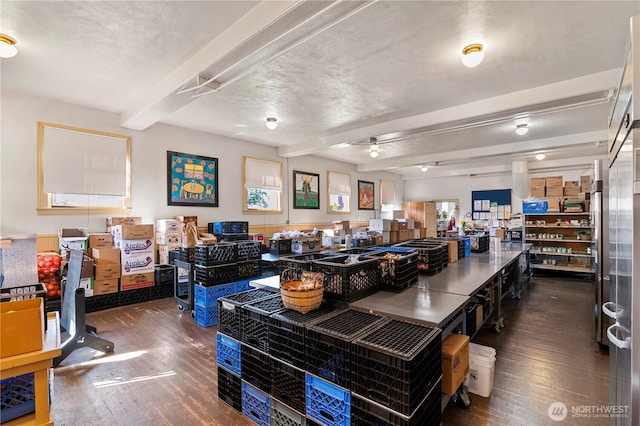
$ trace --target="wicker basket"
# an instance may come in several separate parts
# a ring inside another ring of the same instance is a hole
[[[295,310],[303,314],[310,312],[320,307],[323,297],[324,288],[323,284],[324,280],[324,273],[315,273],[308,271],[303,271],[300,280],[292,279],[294,272],[290,269],[286,269],[281,272],[280,289],[281,295],[284,306],[289,309]]]

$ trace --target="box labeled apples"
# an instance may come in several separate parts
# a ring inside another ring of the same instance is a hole
[[[146,253],[136,256],[130,256],[122,258],[121,268],[121,272],[122,276],[131,274],[146,273],[154,274],[154,258],[155,254],[153,253]]]
[[[129,256],[138,256],[144,254],[152,254],[155,249],[155,245],[152,239],[136,239],[134,240],[116,240],[116,246],[122,253],[122,259],[123,259]]]
[[[138,273],[122,275],[120,282],[120,290],[123,291],[130,290],[147,287],[150,287],[154,285],[154,272],[152,267],[152,272],[148,273]]]

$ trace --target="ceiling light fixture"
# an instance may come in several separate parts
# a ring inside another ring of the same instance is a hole
[[[462,55],[463,53],[462,62],[466,67],[474,67],[480,64],[484,58],[483,45],[479,43],[475,43],[467,46],[462,49]]]
[[[529,131],[528,124],[524,123],[520,124],[517,124],[515,130],[516,134],[521,135],[521,136],[526,134]]]
[[[375,137],[371,137],[369,141],[370,143],[369,155],[373,158],[377,158],[379,155],[379,149],[377,144],[377,140]]]
[[[545,154],[541,153],[540,153],[535,156],[535,158],[538,160],[543,160],[545,158]]]
[[[18,51],[15,46],[16,40],[9,36],[4,34],[0,34],[0,58],[6,58],[6,59],[14,57]]]
[[[424,165],[420,166],[421,173],[422,172],[427,172],[428,170],[428,166]]]
[[[277,118],[273,117],[269,117],[267,118],[266,119],[265,125],[269,130],[273,130],[277,128],[278,127]]]

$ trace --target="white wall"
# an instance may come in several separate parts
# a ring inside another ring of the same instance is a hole
[[[312,156],[287,159],[278,157],[275,148],[221,136],[160,124],[143,131],[136,131],[119,127],[119,115],[35,97],[3,91],[2,96],[0,152],[0,235],[28,233],[51,234],[62,228],[86,227],[91,232],[100,232],[105,230],[105,215],[37,215],[37,120],[113,133],[132,136],[132,216],[142,216],[144,223],[152,223],[159,218],[169,218],[178,215],[196,215],[201,226],[209,222],[224,220],[245,220],[254,225],[292,223],[327,222],[334,220],[366,221],[378,212],[357,210],[357,179],[375,182],[376,206],[379,202],[379,179],[396,181],[396,203],[400,206],[404,196],[402,180],[399,175],[388,173],[357,173],[353,165]],[[168,150],[219,158],[219,208],[167,206],[166,177],[166,154]],[[283,201],[283,214],[275,215],[256,214],[242,215],[242,158],[243,154],[283,162],[285,181]],[[290,208],[292,195],[291,182],[293,169],[320,174],[321,210],[300,210]],[[327,214],[326,185],[326,169],[351,173],[353,201],[350,214]]]
[[[408,201],[414,201],[444,199],[458,199],[460,204],[458,221],[463,219],[466,212],[472,212],[472,191],[513,189],[513,180],[511,174],[506,173],[501,175],[489,176],[477,176],[471,177],[467,176],[412,180],[405,181],[405,196]],[[563,176],[565,181],[579,181],[581,175],[593,175],[593,167],[585,169],[558,170],[544,173],[530,173],[528,177]],[[516,196],[512,190],[512,212],[517,213],[522,212],[522,199]]]

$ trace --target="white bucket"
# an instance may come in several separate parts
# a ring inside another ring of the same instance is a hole
[[[496,353],[495,349],[493,348],[472,343],[470,343],[469,352],[470,352],[469,365],[469,372],[466,382],[470,392],[483,397],[489,397],[492,391],[494,376]]]

